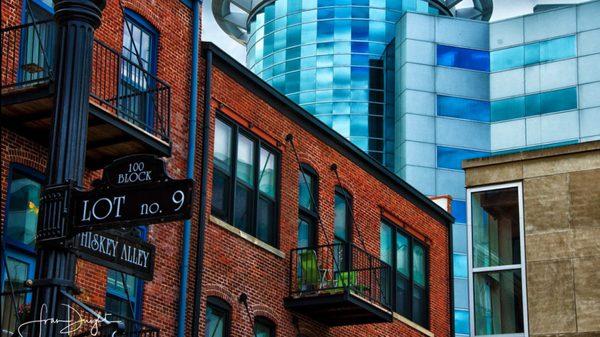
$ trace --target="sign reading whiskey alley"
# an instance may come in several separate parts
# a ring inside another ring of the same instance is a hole
[[[175,180],[170,178],[166,173],[165,162],[161,159],[151,155],[133,155],[116,160],[104,169],[102,179],[93,183],[95,189],[88,191],[74,191],[72,199],[72,214],[73,229],[75,233],[115,228],[121,228],[187,219],[191,217],[193,183],[192,179]]]
[[[85,232],[77,234],[74,239],[73,244],[74,251],[77,256],[90,262],[146,280],[152,280],[154,268],[155,248],[154,246],[140,239],[122,232],[112,231],[103,231],[99,232]]]

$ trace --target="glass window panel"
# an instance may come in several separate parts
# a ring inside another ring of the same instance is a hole
[[[420,286],[424,287],[426,280],[426,260],[425,251],[423,247],[419,244],[415,244],[413,248],[413,279],[414,283]]]
[[[274,244],[275,240],[274,225],[275,227],[275,205],[274,201],[269,200],[261,196],[259,199],[258,209],[257,230],[256,234],[257,238],[265,242],[270,244]]]
[[[530,65],[535,64],[540,62],[540,44],[538,43],[533,43],[524,46],[524,55],[525,59],[524,64],[526,65]]]
[[[467,278],[468,275],[467,256],[462,254],[453,254],[453,263],[454,277]]]
[[[2,289],[5,291],[9,291],[11,288],[11,284],[14,289],[19,289],[24,286],[26,281],[34,276],[30,273],[33,269],[31,264],[27,261],[23,261],[19,259],[16,259],[11,256],[6,256],[6,263],[8,267],[8,272],[4,272],[4,284]],[[11,275],[9,280],[8,275]]]
[[[576,55],[576,40],[574,35],[566,37],[544,41],[540,42],[539,52],[540,52],[539,58],[541,62],[558,60],[566,58],[575,57]]]
[[[314,245],[314,235],[315,231],[314,224],[305,219],[298,219],[298,248],[302,248],[309,247]]]
[[[234,218],[234,226],[245,232],[249,232],[251,228],[252,222],[251,224],[253,206],[253,202],[252,191],[242,185],[242,184],[238,183],[236,185],[235,197]]]
[[[347,242],[349,238],[348,227],[348,206],[343,195],[336,193],[335,198],[334,213],[335,211],[334,220],[334,234],[337,239]]]
[[[483,71],[489,71],[490,65],[490,57],[488,52],[470,49],[441,45],[437,45],[437,63],[438,65]]]
[[[491,71],[499,71],[513,68],[522,67],[524,63],[524,46],[516,46],[518,47],[509,48],[495,51],[491,52],[490,59],[490,65]]]
[[[118,315],[123,317],[132,318],[131,310],[128,302],[124,299],[118,298],[110,295],[106,297],[106,311],[114,315]]]
[[[7,198],[8,204],[6,222],[6,235],[9,240],[15,241],[26,245],[34,249],[37,229],[37,222],[40,203],[40,194],[41,184],[31,179],[17,171],[13,171]]]
[[[412,301],[412,320],[416,323],[422,326],[427,326],[427,300],[426,293],[424,289],[420,287],[415,285],[413,286]]]
[[[523,118],[525,114],[525,100],[523,96],[512,98],[491,102],[491,121],[493,122],[512,119],[519,118]]]
[[[228,208],[231,200],[230,193],[230,187],[231,179],[223,173],[218,170],[213,170],[212,204],[212,212],[218,216],[222,217],[226,220],[228,220]]]
[[[396,311],[405,317],[410,318],[410,306],[411,288],[409,280],[397,272],[396,273],[396,288],[395,286],[396,294]]]
[[[574,87],[570,88],[543,93],[539,94],[540,98],[540,113],[547,113],[566,110],[577,109],[577,89]]]
[[[206,312],[206,318],[205,337],[225,337],[226,315],[224,312],[212,306],[208,305]]]
[[[474,309],[475,335],[490,335],[514,333],[522,333],[524,329],[523,315],[522,282],[520,270],[510,270],[497,272],[477,273],[474,276]]]
[[[311,200],[311,195],[315,196],[314,195],[313,177],[311,174],[304,172],[300,172],[299,177],[299,206],[310,210],[314,210],[315,208]]]
[[[520,249],[519,211],[517,188],[494,190],[472,193],[472,209],[473,253],[474,268],[517,264],[521,263]]]
[[[484,157],[490,156],[488,152],[447,147],[437,146],[437,166],[440,168],[444,168],[460,170],[462,169],[462,161],[468,159]]]
[[[264,324],[260,322],[256,322],[255,324],[254,331],[254,336],[257,337],[272,337],[274,332],[272,327],[270,325]]]
[[[215,127],[214,154],[214,164],[225,171],[230,173],[231,161],[231,149],[232,131],[231,127],[220,120],[216,118]]]
[[[261,146],[260,153],[260,167],[259,186],[259,190],[263,193],[269,196],[274,199],[275,197],[276,173],[275,160],[275,156],[276,155],[262,147]]]
[[[469,99],[455,97],[443,96],[437,96],[437,114],[440,116],[445,116],[464,119],[486,122],[490,122],[490,103],[484,101]]]
[[[466,222],[466,202],[464,201],[456,200],[452,200],[452,214],[455,218],[456,223],[461,223],[465,224]]]
[[[241,134],[240,133],[238,137],[237,156],[237,164],[236,175],[238,179],[243,181],[249,185],[253,187],[254,177],[254,142],[248,138]]]
[[[410,241],[408,237],[398,232],[396,234],[396,271],[406,277],[410,277]]]
[[[469,334],[470,328],[469,317],[469,313],[468,311],[460,310],[455,310],[455,316],[454,314],[455,324],[455,332],[461,334]]]
[[[384,262],[390,265],[394,264],[393,263],[392,258],[393,257],[392,252],[392,228],[385,224],[381,224],[380,233],[380,259]]]

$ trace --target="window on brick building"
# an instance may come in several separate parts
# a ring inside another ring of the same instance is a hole
[[[273,246],[277,245],[278,202],[279,156],[273,147],[237,124],[223,117],[217,117],[215,124],[215,130],[213,168],[212,214],[239,229]]]
[[[334,200],[334,252],[336,259],[334,268],[337,270],[348,270],[350,262],[350,251],[347,247],[351,241],[352,225],[352,214],[351,195],[344,189],[338,186],[335,191]]]
[[[298,184],[299,190],[298,200],[299,208],[298,231],[298,248],[313,247],[317,245],[318,197],[318,180],[316,172],[310,166],[303,164],[299,173],[299,179]]]
[[[216,297],[210,296],[207,300],[205,332],[205,337],[226,337],[230,335],[231,313],[231,308],[228,303]]]
[[[254,329],[254,337],[275,337],[275,324],[270,320],[264,317],[257,317],[255,318]]]
[[[393,273],[384,276],[385,284],[392,286],[384,291],[384,300],[393,307],[396,312],[422,326],[428,328],[429,308],[428,302],[429,294],[427,281],[428,273],[427,249],[424,244],[401,229],[384,220],[381,225],[380,238],[380,250],[381,260],[390,265]]]

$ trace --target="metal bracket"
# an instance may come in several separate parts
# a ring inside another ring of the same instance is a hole
[[[40,246],[46,246],[65,247],[65,239],[69,236],[71,225],[70,217],[71,201],[72,192],[77,188],[73,181],[69,181],[64,184],[46,186],[41,193],[38,226],[36,242]]]

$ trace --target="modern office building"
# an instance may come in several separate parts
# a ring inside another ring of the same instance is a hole
[[[551,148],[464,161],[469,204],[468,222],[469,226],[470,289],[472,308],[471,330],[476,335],[562,336],[579,337],[600,335],[600,293],[597,288],[600,277],[600,248],[598,241],[600,234],[600,141],[595,141]]]
[[[491,3],[476,1],[477,8],[469,11],[476,20],[459,18],[463,14],[437,2],[363,1],[302,1],[301,9],[282,0],[264,2],[248,11],[247,26],[234,24],[237,13],[229,13],[227,1],[217,1],[212,10],[224,29],[239,40],[247,42],[247,66],[265,80],[373,156],[426,195],[452,195],[452,212],[456,219],[454,230],[455,321],[457,335],[476,334],[469,327],[468,273],[465,178],[460,162],[465,159],[588,141],[600,138],[600,33],[600,0],[569,6],[545,7],[529,15],[488,23]],[[385,24],[381,23],[384,12]]]

